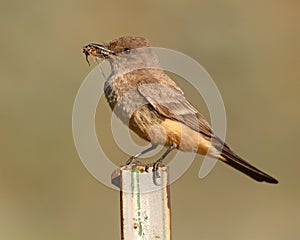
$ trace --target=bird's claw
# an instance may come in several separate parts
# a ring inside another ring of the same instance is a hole
[[[129,158],[126,162],[126,166],[130,166],[139,164],[140,163],[135,156],[133,156]]]
[[[153,183],[158,186],[160,186],[160,183],[156,180],[160,179],[160,176],[158,172],[159,167],[162,165],[162,160],[160,159],[158,160],[154,163],[153,163],[146,165],[145,170],[147,172],[149,172],[149,170],[152,166],[153,178]]]
[[[156,161],[153,165],[153,173],[155,176],[155,178],[160,178],[160,176],[158,172],[159,167],[162,165],[162,161],[160,160]]]

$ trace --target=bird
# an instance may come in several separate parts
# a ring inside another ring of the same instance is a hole
[[[107,100],[111,108],[117,116],[124,123],[139,136],[147,141],[151,142],[151,146],[143,151],[136,154],[127,161],[127,165],[135,163],[137,158],[161,145],[167,146],[167,150],[163,154],[153,165],[153,169],[156,170],[166,156],[175,149],[187,152],[195,152],[202,155],[207,155],[217,159],[224,163],[245,174],[256,181],[277,184],[278,180],[255,167],[235,153],[223,140],[216,135],[208,122],[200,111],[189,102],[181,88],[173,81],[161,67],[158,57],[152,49],[149,40],[143,37],[133,36],[124,36],[113,40],[106,44],[91,43],[83,46],[83,52],[86,57],[87,63],[90,56],[96,60],[108,60],[111,67],[111,73],[106,80],[104,84],[104,92]]]

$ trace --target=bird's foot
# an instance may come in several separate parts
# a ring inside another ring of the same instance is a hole
[[[158,170],[160,169],[158,168],[162,166],[162,160],[164,159],[160,159],[158,160],[154,163],[153,163],[146,165],[145,171],[148,172],[149,172],[149,170],[152,166],[153,178],[153,183],[158,186],[160,186],[161,185],[158,180],[159,178],[160,180],[160,176]]]
[[[137,158],[138,158],[148,152],[156,148],[158,146],[156,145],[151,145],[151,146],[143,151],[136,154],[132,156],[127,160],[126,165],[127,166],[138,165],[142,164],[138,161],[137,162]]]
[[[158,172],[159,167],[163,166],[162,165],[162,159],[160,159],[156,161],[153,165],[153,172],[156,178],[160,178],[160,176]]]
[[[131,167],[131,166],[140,164],[140,163],[137,159],[137,157],[133,156],[131,156],[126,162],[126,166]]]

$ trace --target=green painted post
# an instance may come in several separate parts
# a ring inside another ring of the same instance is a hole
[[[131,167],[124,166],[116,170],[112,175],[112,183],[120,188],[121,224],[121,240],[136,240],[140,239],[147,240],[159,239],[164,240],[171,240],[170,211],[170,194],[168,182],[168,168],[164,166],[158,168],[159,178],[154,178],[154,174],[151,167],[146,171],[146,165],[135,165]]]

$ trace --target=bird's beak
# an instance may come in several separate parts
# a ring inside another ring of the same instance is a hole
[[[88,58],[90,56],[94,58],[95,60],[99,59],[103,60],[104,59],[110,58],[113,54],[114,55],[116,54],[111,50],[109,49],[104,45],[92,43],[89,44],[84,46],[83,49],[83,53],[85,54],[86,58],[86,60],[90,66],[90,64]]]

